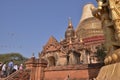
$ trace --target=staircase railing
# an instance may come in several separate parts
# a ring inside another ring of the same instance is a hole
[[[30,70],[24,69],[26,70],[19,70],[11,74],[5,78],[1,79],[0,80],[29,80],[30,78]]]

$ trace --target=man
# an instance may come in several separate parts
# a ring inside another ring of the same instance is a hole
[[[7,70],[8,74],[9,76],[12,72],[12,71],[14,64],[12,59],[8,64],[8,72]]]
[[[2,67],[2,74],[3,72],[2,76],[5,77],[7,76],[6,71],[7,73],[6,69],[7,67],[5,62]]]

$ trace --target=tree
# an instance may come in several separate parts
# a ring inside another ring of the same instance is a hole
[[[103,61],[106,55],[105,50],[106,52],[104,45],[99,46],[97,48],[97,53],[96,51],[98,58],[99,56],[99,59]]]
[[[7,63],[11,60],[13,60],[14,64],[21,65],[19,64],[24,64],[27,59],[28,58],[24,57],[19,53],[7,53],[5,54],[0,54],[0,62],[5,63]]]

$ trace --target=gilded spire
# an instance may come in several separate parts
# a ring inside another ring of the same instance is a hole
[[[32,55],[31,59],[35,59],[34,53],[32,53]]]
[[[83,41],[82,37],[81,39],[80,37],[80,43],[84,42]]]
[[[64,40],[63,39],[61,36],[60,41],[60,42]]]
[[[68,19],[68,26],[71,27],[72,27],[72,21],[70,16]]]
[[[75,39],[77,37],[76,30],[75,32]]]
[[[74,31],[71,18],[69,16],[68,21],[68,27],[65,33],[65,38],[74,37]]]
[[[92,4],[86,4],[83,8],[83,12],[81,17],[80,22],[84,21],[86,19],[93,17],[91,9],[91,7],[95,6]]]

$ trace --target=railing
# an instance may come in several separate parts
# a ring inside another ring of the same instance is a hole
[[[28,69],[24,70],[19,70],[13,73],[5,78],[0,79],[1,80],[30,80],[30,70],[26,70]]]

